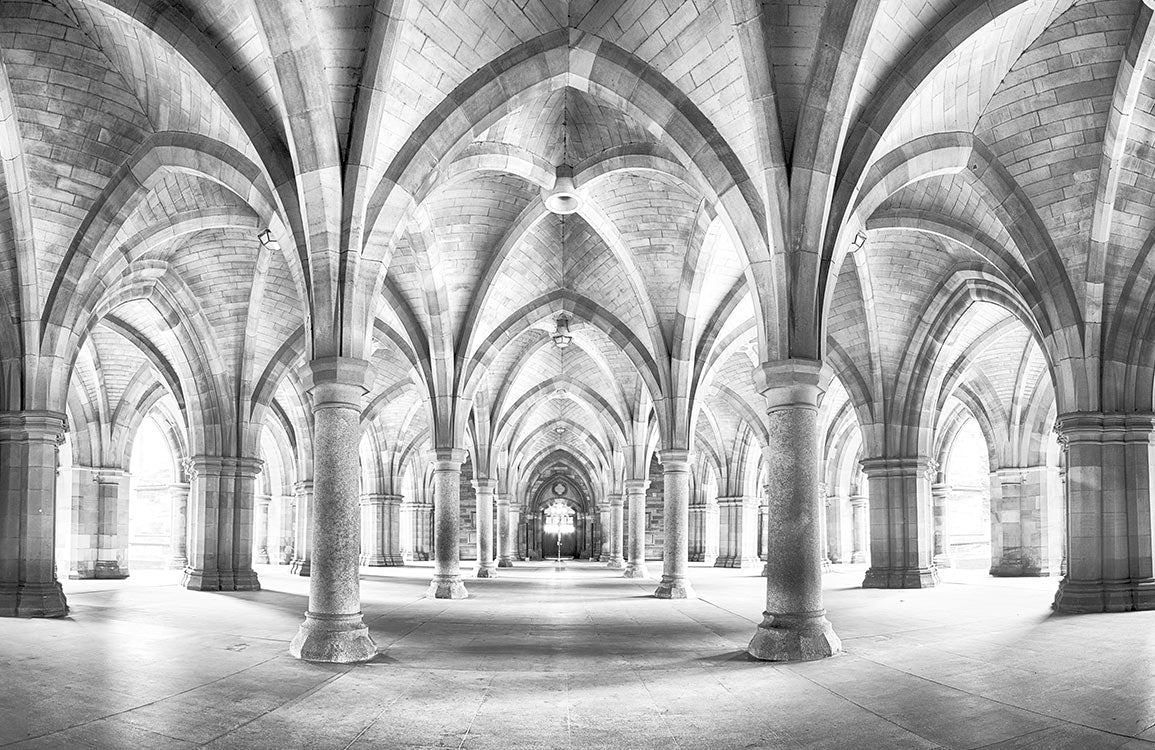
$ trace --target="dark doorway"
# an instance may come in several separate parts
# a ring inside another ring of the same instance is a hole
[[[557,539],[557,535],[546,532],[542,532],[542,557],[545,559],[556,559],[558,554]],[[562,559],[575,558],[577,551],[577,533],[571,533],[562,535],[561,554]]]

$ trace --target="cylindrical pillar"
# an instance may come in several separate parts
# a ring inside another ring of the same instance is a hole
[[[166,567],[170,569],[182,570],[187,564],[187,515],[190,487],[190,483],[175,483],[170,485],[170,542],[169,557]]]
[[[433,463],[434,513],[434,548],[435,570],[427,595],[435,598],[450,599],[466,598],[468,594],[460,574],[459,528],[460,524],[460,475],[466,452],[459,449],[441,449],[436,451]]]
[[[631,578],[648,578],[649,574],[645,559],[646,492],[650,484],[649,480],[628,480],[623,484],[629,506],[629,559],[624,571],[624,577]]]
[[[255,540],[256,550],[255,561],[260,564],[270,564],[269,543],[269,511],[272,498],[267,495],[259,495],[256,499]]]
[[[474,480],[477,527],[477,563],[476,578],[494,578],[497,574],[497,565],[494,554],[493,504],[496,485],[495,480],[483,479]]]
[[[368,362],[334,357],[312,361],[308,373],[314,422],[313,524],[309,602],[305,620],[288,648],[292,655],[305,660],[341,663],[364,661],[376,655],[376,648],[363,621],[360,607],[358,562],[360,533],[359,476],[360,413],[368,374]]]
[[[868,531],[868,518],[867,497],[859,494],[854,494],[849,497],[852,513],[852,552],[850,562],[856,564],[867,562],[867,552],[869,548]]]
[[[695,593],[687,575],[688,566],[690,471],[688,450],[665,450],[660,453],[663,470],[664,502],[664,532],[663,575],[654,593],[656,598],[671,599],[696,598]]]
[[[308,577],[311,571],[310,552],[311,548],[314,483],[310,480],[298,481],[294,486],[296,517],[295,522],[296,534],[294,556],[290,569],[291,574]]]
[[[822,595],[821,544],[819,523],[817,402],[820,394],[820,362],[789,360],[765,365],[760,372],[768,408],[769,470],[767,487],[768,507],[768,533],[774,544],[768,545],[766,570],[767,600],[765,616],[746,650],[757,659],[778,661],[819,659],[837,653],[842,645],[825,615]]]
[[[609,524],[607,544],[609,549],[607,567],[611,569],[622,569],[626,566],[623,557],[623,496],[619,494],[611,494],[609,498]]]
[[[41,617],[67,616],[68,606],[56,575],[55,554],[55,504],[58,448],[64,437],[65,414],[43,411],[0,412],[0,506],[0,616]]]
[[[513,567],[513,562],[515,551],[514,527],[511,521],[510,504],[510,499],[508,494],[497,495],[497,523],[498,567]]]
[[[403,566],[405,562],[401,549],[401,507],[402,497],[397,494],[384,494],[384,513],[385,521],[383,537],[384,547],[383,555],[387,566]]]
[[[360,499],[361,525],[361,552],[359,558],[359,564],[364,567],[378,567],[387,565],[384,552],[386,527],[385,506],[385,495],[373,493],[362,495]]]

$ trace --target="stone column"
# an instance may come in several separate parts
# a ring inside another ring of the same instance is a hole
[[[609,504],[609,496],[607,495],[605,500],[599,507],[597,511],[601,536],[600,544],[596,561],[601,562],[608,562],[610,558],[610,546],[611,524]]]
[[[419,561],[426,561],[432,559],[432,552],[431,548],[432,540],[431,518],[433,514],[433,505],[424,499],[416,499],[411,503],[412,535],[412,559]]]
[[[624,571],[624,577],[631,578],[648,578],[649,574],[645,558],[646,491],[650,484],[649,480],[627,480],[624,484],[625,493],[629,506],[629,559]]]
[[[295,555],[295,547],[296,498],[291,495],[280,495],[278,499],[280,525],[277,539],[276,562],[281,565],[291,565]]]
[[[97,469],[88,466],[74,465],[71,472],[72,476],[71,497],[70,559],[68,577],[72,579],[90,579],[95,577],[96,563],[99,556],[99,543],[98,538],[100,511],[96,477]]]
[[[384,549],[385,565],[390,566],[403,566],[405,562],[401,550],[401,530],[400,509],[402,498],[397,494],[385,493],[384,498],[384,514],[385,518]]]
[[[951,545],[949,515],[949,499],[952,489],[948,484],[936,482],[931,488],[934,518],[934,553],[933,560],[936,567],[943,568],[953,567],[953,560],[951,552]]]
[[[474,479],[473,484],[475,491],[475,499],[477,526],[477,561],[476,578],[494,578],[497,574],[497,566],[494,553],[493,512],[493,503],[496,486],[496,481],[489,479]]]
[[[226,570],[231,578],[231,587],[222,576],[222,590],[255,591],[260,589],[258,578],[252,567],[256,490],[263,463],[260,459],[242,457],[227,459],[224,464],[229,473],[223,479],[223,495],[228,502],[224,507],[227,514],[221,523],[222,528],[228,528],[228,533],[224,540],[230,547],[222,557],[227,564]]]
[[[714,567],[739,568],[757,567],[760,563],[758,555],[758,518],[760,506],[759,498],[745,496],[717,497],[719,520],[719,553],[714,563]]]
[[[1058,418],[1056,428],[1066,451],[1067,532],[1068,538],[1067,572],[1059,587],[1053,606],[1059,612],[1074,613],[1155,609],[1155,581],[1152,577],[1151,458],[1155,415],[1096,413],[1065,413]]]
[[[497,548],[498,560],[497,564],[499,568],[513,567],[513,561],[515,554],[515,543],[513,526],[511,522],[510,505],[510,499],[508,494],[497,495]]]
[[[360,565],[366,567],[378,567],[386,565],[385,546],[386,525],[385,498],[384,494],[363,494],[360,498],[361,530],[362,534],[359,561]]]
[[[604,548],[608,549],[607,562],[607,568],[618,570],[625,568],[625,562],[623,558],[623,528],[624,524],[623,511],[623,495],[619,494],[608,495],[609,509],[608,517],[609,521]]]
[[[311,361],[306,377],[306,385],[311,396],[314,419],[313,462],[314,501],[308,611],[289,649],[290,654],[303,660],[340,663],[364,662],[376,655],[376,648],[363,621],[359,598],[359,445],[361,433],[360,416],[369,373],[367,361],[333,357]]]
[[[188,507],[188,536],[187,551],[188,563],[183,572],[181,585],[192,590],[217,591],[221,589],[217,541],[219,521],[221,458],[199,455],[185,461],[185,471],[190,480],[190,493]]]
[[[128,562],[129,530],[129,496],[126,473],[118,468],[102,468],[95,471],[99,512],[98,531],[98,551],[93,577],[100,579],[123,579],[129,576]]]
[[[930,480],[937,468],[925,457],[865,458],[861,464],[869,482],[871,564],[863,584],[863,588],[924,588],[936,586],[940,580],[933,562],[933,521],[930,491]]]
[[[510,525],[509,529],[510,539],[509,551],[512,560],[518,560],[522,559],[519,553],[518,544],[518,529],[520,528],[521,516],[521,511],[511,500],[510,509]]]
[[[825,529],[827,537],[827,548],[830,562],[837,564],[845,562],[846,557],[843,544],[843,533],[842,502],[840,497],[836,495],[827,495],[825,499],[826,507],[826,524]]]
[[[706,562],[706,505],[696,497],[688,507],[688,558],[690,562]]]
[[[182,570],[187,564],[187,516],[190,487],[190,483],[175,483],[170,485],[170,555],[166,567],[170,569]]]
[[[268,495],[257,495],[256,500],[255,538],[256,548],[255,562],[259,564],[269,564],[275,555],[270,556],[269,547],[270,506],[273,498]]]
[[[1052,512],[1047,490],[1048,469],[1045,465],[1019,468],[1005,468],[992,472],[991,515],[992,564],[990,572],[991,576],[1045,576],[1058,574],[1061,560],[1052,553],[1055,547],[1052,537],[1060,532],[1056,527],[1058,513]],[[997,482],[999,493],[994,493]]]
[[[866,563],[869,542],[868,525],[868,500],[865,495],[853,494],[849,497],[852,513],[852,550],[850,562],[854,564]]]
[[[654,593],[657,598],[670,599],[696,598],[695,593],[687,575],[688,565],[688,521],[690,470],[688,450],[666,450],[661,452],[664,489],[664,519],[665,531],[662,578]]]
[[[466,598],[468,594],[460,573],[460,470],[465,458],[465,451],[458,449],[440,449],[435,452],[433,477],[434,495],[434,545],[435,573],[430,585],[427,595],[435,598],[450,599]]]
[[[0,616],[41,617],[67,616],[68,606],[56,575],[55,554],[55,501],[58,452],[65,430],[65,414],[46,411],[24,411],[20,412],[0,412]]]
[[[764,365],[756,374],[757,384],[767,401],[769,446],[768,503],[768,537],[774,541],[768,545],[766,569],[767,603],[763,621],[758,627],[747,649],[754,658],[777,661],[810,660],[830,656],[840,651],[841,643],[825,615],[822,593],[822,572],[820,563],[821,531],[819,526],[817,401],[820,395],[820,362],[788,360]]]
[[[310,553],[312,541],[313,489],[314,485],[311,480],[298,481],[294,486],[296,514],[296,535],[294,557],[290,569],[291,574],[308,577],[311,571]]]

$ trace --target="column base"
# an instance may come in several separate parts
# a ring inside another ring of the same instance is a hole
[[[905,569],[888,569],[871,567],[867,572],[862,587],[867,588],[892,589],[916,589],[936,587],[940,582],[937,569],[932,566],[927,568]]]
[[[383,567],[389,565],[386,559],[383,555],[363,554],[359,558],[359,566],[364,567]]]
[[[114,580],[125,579],[130,575],[129,571],[126,567],[122,567],[118,561],[114,560],[97,560],[93,567],[92,578],[99,579],[110,579]]]
[[[764,620],[758,627],[747,649],[747,653],[755,659],[770,661],[809,661],[833,656],[841,651],[841,642],[827,619],[824,610],[817,613],[793,614],[774,614],[764,611]]]
[[[255,562],[259,564],[270,564],[270,558],[268,554],[267,549],[262,548],[257,551],[255,558]]]
[[[696,598],[696,594],[689,580],[684,577],[676,577],[663,575],[661,580],[657,588],[654,593],[655,597],[661,599],[692,599]]]
[[[824,558],[820,561],[820,565],[822,573],[829,573],[832,569],[832,562],[828,559]]]
[[[632,561],[625,566],[623,577],[628,578],[649,578],[650,576],[647,568],[644,563],[636,563]]]
[[[406,564],[403,556],[397,554],[385,555],[385,565],[391,567],[402,567]]]
[[[189,590],[204,591],[219,591],[221,588],[220,576],[218,571],[208,571],[185,566],[183,572],[181,586]]]
[[[950,568],[954,567],[954,562],[951,556],[946,554],[935,554],[932,561],[936,568]]]
[[[174,556],[168,559],[166,563],[166,569],[173,570],[182,570],[187,566],[188,562],[186,556],[180,555],[182,556]]]
[[[492,565],[485,565],[479,566],[476,572],[476,577],[485,579],[490,578],[497,578],[497,573],[496,566]]]
[[[1106,612],[1118,612],[1155,609],[1155,581],[1148,579],[1121,581],[1093,581],[1089,582],[1071,581],[1064,577],[1060,582],[1052,607],[1057,612],[1071,614],[1080,614]]]
[[[30,617],[43,618],[68,616],[69,610],[66,598],[58,581],[49,582],[0,583],[0,617]]]
[[[510,568],[514,567],[512,558],[508,557],[502,557],[498,559],[497,566],[500,568]]]
[[[865,553],[861,552],[856,552],[851,555],[850,560],[850,564],[865,564],[867,560]]]
[[[306,611],[306,617],[289,647],[290,655],[306,661],[333,663],[354,663],[368,661],[376,655],[377,649],[364,623],[360,612],[350,615],[318,614]]]
[[[290,568],[290,574],[309,578],[311,566],[309,559],[295,558],[292,562]]]
[[[431,582],[426,595],[428,597],[440,599],[463,599],[468,597],[468,593],[464,584],[460,576],[439,576],[435,575]]]
[[[714,563],[714,567],[739,569],[742,568],[753,568],[758,566],[762,561],[755,557],[719,556]]]
[[[238,591],[259,591],[261,588],[258,577],[255,571],[249,570],[244,571],[235,571],[232,576],[233,587],[229,590]]]
[[[619,570],[625,570],[626,564],[623,558],[619,557],[610,556],[607,561],[606,566],[608,569]]]

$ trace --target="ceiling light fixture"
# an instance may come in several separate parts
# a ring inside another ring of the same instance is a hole
[[[279,243],[272,234],[271,229],[267,228],[258,234],[258,239],[261,245],[268,248],[273,251],[279,251],[280,247]]]
[[[549,211],[562,216],[574,213],[580,209],[582,204],[581,198],[577,191],[573,176],[574,171],[569,159],[568,148],[568,88],[563,91],[562,114],[562,126],[563,146],[562,163],[555,168],[555,180],[551,189],[542,191],[543,202]]]

